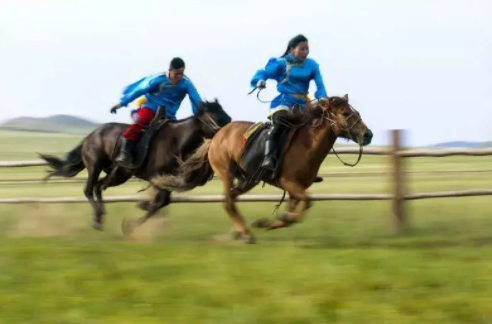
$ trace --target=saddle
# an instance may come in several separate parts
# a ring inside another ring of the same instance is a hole
[[[154,136],[158,130],[162,127],[169,121],[166,117],[165,111],[165,107],[159,106],[153,119],[143,128],[132,149],[130,153],[131,153],[133,162],[131,167],[132,171],[138,169],[144,162],[147,157],[149,148],[152,143]],[[115,150],[115,155],[119,152],[120,148],[120,142],[119,140],[117,146]]]
[[[271,171],[263,168],[261,166],[265,156],[265,145],[268,131],[270,130],[272,126],[271,122],[258,122],[250,127],[244,134],[243,137],[244,148],[239,159],[239,166],[246,181],[247,182],[255,182],[277,180],[282,166],[283,159],[298,128],[285,128],[280,136],[278,141],[275,159],[276,161],[275,170]]]

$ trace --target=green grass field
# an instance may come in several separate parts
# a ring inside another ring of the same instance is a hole
[[[89,204],[3,205],[0,230],[0,323],[140,323],[212,323],[216,324],[291,323],[492,323],[492,197],[418,200],[408,203],[411,229],[408,233],[396,236],[392,234],[389,202],[315,202],[304,223],[285,229],[269,232],[255,230],[259,244],[247,245],[226,239],[231,224],[220,204],[177,204],[171,206],[127,239],[120,234],[121,219],[141,216],[134,204],[109,204],[104,232],[96,232],[90,227],[92,214]],[[419,172],[409,177],[409,191],[453,190],[492,187],[492,157],[454,158],[416,158],[407,161],[407,170]],[[81,137],[50,134],[0,132],[0,160],[36,160],[35,151],[62,155],[79,141]],[[379,175],[325,177],[325,182],[313,185],[311,193],[375,193],[389,191],[389,178]],[[82,195],[83,183],[0,184],[0,197]],[[333,156],[327,159],[321,172],[387,172],[388,158],[365,156],[356,168],[343,167]],[[270,216],[275,203],[240,203],[239,208],[250,223],[257,218]],[[0,169],[1,179],[43,178],[44,168]],[[106,191],[106,195],[133,194],[145,184],[134,182]],[[221,194],[220,181],[213,181],[206,186],[185,194]],[[278,189],[258,187],[251,193],[280,193]],[[428,171],[459,171],[472,170],[483,172],[424,173]],[[343,156],[351,162],[357,156]]]

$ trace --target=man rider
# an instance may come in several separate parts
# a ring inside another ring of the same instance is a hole
[[[181,58],[178,57],[171,60],[168,73],[161,73],[147,76],[125,88],[120,102],[109,111],[112,113],[116,113],[118,109],[126,106],[131,102],[139,97],[144,96],[146,100],[139,109],[132,113],[132,118],[134,122],[122,133],[120,153],[115,161],[127,165],[131,165],[132,161],[131,151],[141,131],[154,117],[159,106],[165,109],[166,118],[172,120],[176,120],[176,114],[185,96],[188,94],[191,103],[193,114],[196,114],[197,108],[202,101],[200,96],[190,79],[184,75],[185,63]]]

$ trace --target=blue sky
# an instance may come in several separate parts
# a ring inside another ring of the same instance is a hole
[[[110,107],[118,102],[122,87],[148,74],[166,70],[171,57],[180,56],[187,62],[187,73],[204,99],[218,98],[235,120],[263,120],[269,105],[258,102],[254,96],[247,96],[250,80],[256,69],[263,67],[269,58],[282,54],[290,37],[301,32],[310,39],[311,57],[319,62],[328,93],[332,95],[349,94],[352,103],[361,113],[365,121],[374,130],[376,143],[385,143],[387,130],[395,128],[408,129],[408,144],[420,145],[453,140],[492,140],[492,5],[492,1],[486,0],[431,0],[393,1],[373,0],[330,1],[220,0],[195,1],[141,0],[137,1],[117,0],[44,0],[0,0],[0,56],[1,120],[24,115],[43,116],[54,114],[72,114],[103,122],[113,121],[130,122],[128,110],[121,109],[117,116],[109,114]],[[270,100],[277,94],[272,80],[262,95],[263,100]],[[187,97],[177,117],[186,117],[192,112]],[[313,82],[310,94],[316,90]]]

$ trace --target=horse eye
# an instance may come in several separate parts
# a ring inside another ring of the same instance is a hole
[[[350,112],[349,111],[345,111],[343,114],[343,116],[348,117],[350,116]]]

